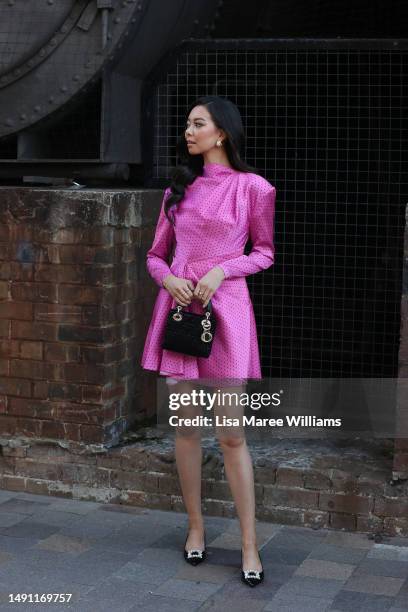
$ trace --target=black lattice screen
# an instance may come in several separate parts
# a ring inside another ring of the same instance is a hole
[[[276,187],[276,264],[269,270],[247,278],[256,314],[264,376],[365,377],[396,377],[399,340],[404,214],[407,199],[408,73],[408,51],[403,41],[273,40],[204,40],[186,42],[157,69],[151,80],[151,127],[146,143],[151,143],[151,186],[166,187],[174,159],[176,138],[182,131],[187,105],[200,95],[211,94],[227,96],[239,106],[247,131],[246,160]]]

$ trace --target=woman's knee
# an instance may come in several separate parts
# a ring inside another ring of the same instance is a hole
[[[246,439],[245,441],[245,436],[237,435],[223,435],[218,437],[219,443],[222,449],[225,450],[238,449],[245,445]]]

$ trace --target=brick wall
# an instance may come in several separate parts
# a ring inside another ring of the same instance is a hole
[[[149,315],[156,290],[152,281],[146,282],[145,255],[146,245],[150,245],[162,196],[161,190],[80,190],[2,187],[0,191],[0,434],[18,435],[95,443],[114,444],[125,429],[154,409],[154,380],[149,375],[143,376],[139,361]]]
[[[356,442],[352,456],[350,447],[346,456],[342,448],[321,440],[314,446],[311,440],[301,441],[289,440],[292,459],[285,458],[285,441],[271,440],[267,458],[264,452],[250,447],[254,464],[256,515],[259,520],[306,526],[316,529],[323,527],[384,535],[408,536],[408,483],[391,486],[389,482],[392,459],[384,455],[384,442],[372,440],[363,451]],[[75,443],[63,444],[56,441],[42,442],[32,439],[8,441],[0,438],[0,488],[67,498],[107,502],[185,512],[176,467],[173,441],[154,430],[142,430],[138,431],[140,441],[112,448],[100,447]],[[226,477],[221,451],[204,445],[202,475],[203,512],[208,515],[236,517],[236,512]]]

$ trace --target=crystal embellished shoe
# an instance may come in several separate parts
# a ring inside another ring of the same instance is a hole
[[[204,549],[200,550],[201,549],[192,549],[186,550],[185,546],[188,538],[188,534],[184,546],[184,559],[191,565],[195,566],[204,561],[206,557],[206,545],[204,545]],[[204,544],[205,542],[205,534],[204,536]]]
[[[257,571],[259,570],[243,570],[242,565],[242,549],[241,551],[241,580],[246,584],[251,587],[255,587],[263,581],[264,577],[264,570]]]

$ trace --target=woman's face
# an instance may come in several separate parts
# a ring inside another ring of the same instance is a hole
[[[200,105],[193,108],[186,122],[185,136],[188,150],[191,155],[202,154],[207,152],[211,149],[216,148],[216,144],[217,140],[224,141],[225,136],[224,132],[216,127],[208,111],[205,106]]]

